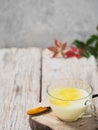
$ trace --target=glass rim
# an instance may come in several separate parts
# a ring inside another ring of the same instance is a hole
[[[77,99],[73,100],[65,100],[64,98],[64,100],[56,97],[50,94],[49,89],[51,86],[49,84],[46,90],[48,95],[55,99],[62,101],[77,101],[82,100],[89,97],[89,96],[93,95],[93,88],[90,84],[88,88],[90,88],[90,91],[87,96]]]

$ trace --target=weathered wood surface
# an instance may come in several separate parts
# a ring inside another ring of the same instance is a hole
[[[96,62],[93,56],[88,59],[84,58],[78,59],[74,58],[70,59],[66,59],[66,60],[62,58],[51,58],[51,52],[47,51],[49,50],[45,50],[43,51],[42,64],[42,100],[43,102],[47,102],[47,98],[46,89],[47,87],[50,83],[60,79],[69,78],[74,78],[81,79],[85,81],[90,82],[92,83],[93,87],[96,90],[93,92],[98,93],[98,70]],[[32,130],[97,130],[98,128],[98,119],[96,122],[95,119],[92,117],[93,118],[83,119],[73,123],[66,123],[62,121],[61,121],[56,117],[52,114],[54,113],[50,113],[46,114],[42,114],[44,115],[30,117],[30,123]],[[96,101],[96,107],[98,104],[98,98]]]
[[[40,101],[40,82],[41,70],[40,72],[41,66],[41,49],[36,48],[20,49],[13,48],[11,49],[0,49],[0,130],[30,130],[30,128],[28,120],[28,116],[26,115],[26,111],[31,108],[37,103]]]
[[[86,80],[92,81],[94,85],[94,89],[98,92],[97,83],[98,85],[98,72],[96,64],[94,59],[92,56],[89,60],[84,58],[80,60],[74,59],[70,59],[66,60],[61,58],[54,58],[56,59],[51,58],[51,54],[48,50],[44,50],[42,55],[42,50],[37,48],[19,49],[13,48],[11,49],[0,49],[0,130],[30,130],[28,119],[28,116],[26,115],[26,111],[31,108],[37,104],[41,101],[47,101],[46,94],[46,87],[51,83],[49,82],[55,81],[59,79],[71,77],[78,78],[80,77],[81,79]],[[39,118],[38,115],[36,118],[40,119]],[[48,121],[47,118],[44,120]],[[41,130],[40,127],[39,125],[39,130]],[[37,123],[39,123],[38,120]],[[36,128],[33,129],[36,130]],[[40,56],[43,55],[42,57]],[[35,119],[34,120],[36,123]]]
[[[32,129],[33,130],[98,130],[98,120],[95,119],[95,117],[86,118],[82,119],[84,118],[78,120],[74,122],[66,122],[62,121],[55,116],[51,111],[50,113],[44,114],[38,116],[34,116],[29,118],[30,125]]]
[[[72,78],[81,79],[85,81],[89,82],[93,84],[93,86],[95,93],[98,92],[98,70],[96,62],[93,56],[88,59],[86,58],[76,59],[78,58],[70,58],[65,60],[64,58],[52,58],[51,56],[51,52],[46,49],[46,50],[43,51],[42,64],[42,89],[43,87],[42,92],[42,101],[47,101],[46,90],[47,86],[51,84],[49,83],[56,81],[60,79],[68,78]],[[98,106],[98,99],[96,99],[97,103]]]

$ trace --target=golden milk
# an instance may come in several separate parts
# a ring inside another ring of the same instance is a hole
[[[63,88],[57,88],[51,91],[50,93],[51,95],[49,99],[50,99],[50,104],[54,112],[57,116],[63,120],[71,121],[75,120],[80,117],[87,108],[86,104],[85,106],[86,99],[87,101],[88,92],[84,91],[86,90],[75,88],[65,87]]]

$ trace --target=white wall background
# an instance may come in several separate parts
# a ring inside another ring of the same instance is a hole
[[[94,33],[96,33],[96,27],[98,24],[98,0],[0,0],[0,46],[1,48],[6,47],[29,47],[33,46],[38,47],[46,47],[54,44],[54,39],[58,39],[62,42],[66,42],[70,45],[73,40],[76,39],[84,40],[90,35]]]

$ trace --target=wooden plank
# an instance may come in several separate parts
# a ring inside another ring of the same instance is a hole
[[[97,91],[98,93],[98,71],[96,62],[93,56],[88,59],[84,58],[78,59],[74,58],[70,59],[56,58],[51,58],[51,52],[46,49],[46,50],[43,51],[42,66],[42,102],[43,102],[47,103],[48,99],[45,97],[47,97],[46,90],[47,86],[53,81],[53,82],[60,79],[69,78],[75,78],[84,80],[92,83],[96,93]],[[52,112],[44,114],[43,114],[36,116],[30,116],[29,120],[32,130],[84,130],[97,130],[98,128],[98,120],[94,120],[96,119],[94,117],[82,119],[77,120],[79,121],[71,122],[66,122],[62,121],[55,116]],[[98,105],[98,101],[97,99],[97,103]],[[98,114],[98,109],[97,112]]]
[[[52,58],[52,54],[49,50],[45,49],[44,51],[43,49],[42,64],[42,100],[43,102],[47,102],[46,89],[48,85],[52,82],[59,80],[59,79],[70,78],[82,79],[82,80],[90,82],[93,84],[93,88],[95,89],[95,93],[98,92],[98,70],[95,58],[92,55],[89,59],[85,58],[78,59],[76,58],[71,58],[67,59],[61,58]],[[98,99],[95,100],[98,102]],[[98,103],[97,104],[98,106]]]
[[[26,111],[31,108],[37,103],[40,101],[40,89],[41,63],[41,49],[36,48],[20,49],[13,48],[11,49],[0,49],[0,130],[28,130],[30,129],[28,121],[28,116],[26,115]]]
[[[83,118],[73,122],[66,122],[62,121],[55,116],[51,111],[50,113],[42,114],[37,116],[33,116],[29,118],[30,125],[32,130],[98,130],[98,120],[96,120],[94,116],[89,118]]]

